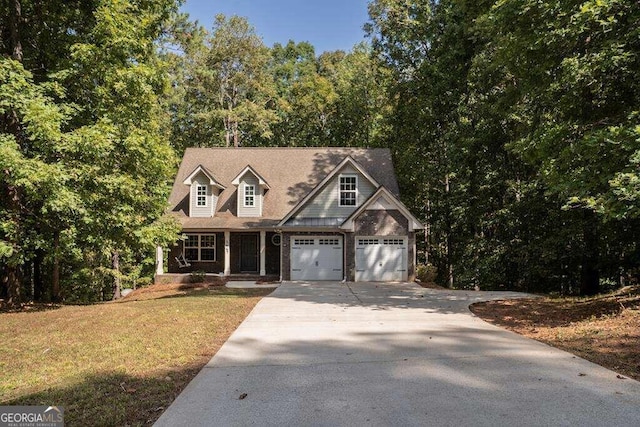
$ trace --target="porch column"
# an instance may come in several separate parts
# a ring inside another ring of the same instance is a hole
[[[164,252],[162,247],[161,246],[157,246],[156,251],[156,275],[160,275],[164,274],[164,268],[163,264],[164,258]]]
[[[266,231],[260,231],[260,276],[265,276],[266,274]]]
[[[229,276],[231,272],[230,271],[230,232],[225,230],[224,235],[224,274],[225,276]]]

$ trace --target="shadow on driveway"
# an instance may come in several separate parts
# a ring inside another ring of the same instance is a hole
[[[630,380],[618,380],[615,373],[567,353],[487,324],[471,314],[467,308],[472,302],[528,296],[523,294],[499,292],[447,291],[420,288],[414,284],[331,283],[286,283],[261,301],[215,356],[158,421],[157,425],[406,425],[599,425],[636,426],[640,417],[640,383]]]

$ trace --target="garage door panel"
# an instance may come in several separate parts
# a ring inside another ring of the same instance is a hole
[[[342,280],[343,276],[343,268],[342,264],[343,256],[343,242],[341,236],[292,236],[291,261],[291,280]]]
[[[369,236],[356,237],[356,281],[399,281],[406,280],[407,276],[407,239],[404,237],[393,238]]]

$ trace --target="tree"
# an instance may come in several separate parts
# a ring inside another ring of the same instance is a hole
[[[368,27],[373,39],[373,47],[394,74],[388,96],[393,100],[393,110],[389,117],[387,144],[392,147],[402,186],[409,198],[408,203],[429,222],[426,249],[430,262],[437,264],[440,280],[452,287],[456,282],[454,274],[465,246],[466,236],[465,224],[468,198],[466,182],[462,178],[468,175],[461,146],[465,138],[461,126],[464,122],[463,109],[467,89],[466,82],[471,59],[475,47],[468,36],[476,12],[464,2],[409,2],[392,0],[382,0],[370,3],[369,10],[372,21]]]
[[[96,121],[78,129],[71,160],[78,175],[78,187],[87,206],[88,217],[82,227],[83,235],[88,236],[85,243],[111,259],[114,297],[119,297],[121,274],[121,256],[128,255],[134,262],[139,250],[150,249],[141,247],[139,232],[161,216],[165,208],[169,182],[175,167],[176,159],[167,137],[162,131],[163,113],[160,109],[160,96],[166,88],[166,76],[164,67],[157,56],[155,43],[163,24],[175,7],[174,1],[158,1],[145,7],[129,2],[114,1],[103,3],[95,12],[96,24],[87,43],[74,44],[72,54],[74,68],[70,71],[76,95],[82,97],[85,108],[82,115],[96,117]]]
[[[599,291],[601,232],[607,221],[623,219],[630,224],[637,216],[637,160],[640,144],[637,125],[640,94],[640,79],[635,71],[639,67],[637,28],[640,21],[640,8],[637,3],[623,1],[591,2],[574,1],[560,2],[535,2],[522,0],[498,4],[480,20],[482,33],[491,40],[485,55],[502,78],[501,84],[510,88],[500,101],[507,106],[505,114],[518,118],[518,126],[509,148],[524,158],[536,168],[551,192],[562,200],[564,208],[580,212],[578,221],[582,223],[583,246],[581,289],[585,295]]]
[[[389,90],[394,103],[388,122],[387,143],[393,147],[403,186],[413,191],[408,203],[423,211],[428,224],[427,254],[440,271],[439,280],[460,287],[492,288],[591,293],[597,292],[602,274],[609,283],[619,283],[630,274],[637,274],[638,246],[631,242],[638,234],[637,206],[638,98],[638,46],[637,31],[640,9],[635,2],[553,2],[524,0],[499,2],[377,0],[369,5],[374,48],[394,74]]]
[[[185,53],[188,70],[181,83],[184,87],[184,98],[179,102],[190,104],[195,117],[194,126],[200,126],[206,130],[202,135],[199,145],[218,145],[222,134],[225,146],[250,144],[257,138],[271,138],[271,124],[277,120],[275,109],[276,96],[272,77],[267,71],[269,52],[246,19],[235,16],[227,18],[223,15],[217,15],[211,32],[200,45],[192,45]]]
[[[388,104],[385,91],[388,74],[374,56],[369,46],[364,43],[356,46],[349,52],[339,51],[325,52],[316,58],[313,46],[306,42],[297,43],[290,41],[284,46],[277,44],[271,50],[270,72],[274,77],[279,98],[278,107],[279,121],[272,126],[274,135],[273,142],[280,145],[301,146],[371,146],[377,144],[383,115]]]
[[[166,27],[158,43],[161,58],[166,65],[170,85],[163,98],[163,108],[167,116],[166,122],[171,144],[179,156],[189,146],[206,146],[219,139],[220,125],[205,123],[198,116],[202,109],[201,100],[205,97],[193,89],[194,81],[191,73],[196,67],[195,60],[197,51],[203,49],[206,30],[197,22],[190,22],[188,14],[180,13],[171,16],[166,23]]]
[[[276,43],[271,50],[270,72],[274,77],[278,98],[277,110],[279,117],[278,122],[273,124],[274,141],[279,145],[290,146],[317,146],[328,145],[327,136],[328,123],[336,96],[334,88],[330,81],[318,73],[318,65],[314,47],[306,42],[296,43],[290,40],[285,46]]]
[[[21,290],[22,266],[35,256],[33,250],[45,244],[40,233],[48,232],[59,223],[62,217],[72,217],[74,211],[80,208],[76,195],[70,185],[70,174],[65,165],[55,161],[64,149],[65,141],[60,128],[65,117],[63,109],[54,103],[46,93],[54,87],[34,84],[32,75],[22,67],[21,63],[12,59],[2,58],[0,62],[0,130],[0,169],[2,173],[2,195],[0,231],[0,258],[5,266],[3,277],[10,305],[21,304],[23,297]],[[53,289],[53,299],[59,299],[59,287]],[[54,264],[58,261],[54,246]]]
[[[96,285],[84,285],[82,275],[87,271],[109,273],[116,285],[123,274],[109,267],[108,258],[115,261],[124,252],[128,258],[116,263],[129,271],[151,251],[150,241],[168,239],[172,227],[156,223],[164,209],[170,177],[175,166],[175,157],[162,130],[162,116],[158,96],[166,87],[164,67],[157,57],[155,42],[167,18],[178,7],[174,1],[113,1],[95,2],[10,2],[8,9],[14,18],[1,32],[13,34],[11,41],[2,47],[23,62],[3,58],[0,79],[2,98],[1,114],[2,218],[0,257],[4,266],[3,279],[11,303],[18,303],[27,282],[34,282],[39,297],[45,298],[44,293],[38,293],[39,283],[48,269],[53,300],[61,298],[61,286],[77,295],[100,295],[83,290]],[[33,25],[20,25],[27,18]],[[33,67],[37,73],[30,72],[25,66]],[[177,230],[174,223],[172,238]]]
[[[329,141],[331,145],[360,146],[376,146],[380,144],[383,131],[383,119],[389,112],[389,101],[386,89],[389,83],[390,73],[373,53],[372,47],[362,42],[344,55],[337,55],[337,61],[327,60],[329,55],[325,53],[319,58],[320,66],[320,74],[328,79],[335,88],[336,96],[334,103],[334,113],[330,121]]]

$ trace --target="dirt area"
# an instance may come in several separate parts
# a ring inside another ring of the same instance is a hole
[[[586,298],[554,298],[550,297],[531,299],[493,301],[471,305],[471,311],[484,320],[528,337],[567,351],[629,377],[640,380],[640,286],[624,288],[614,293]]]
[[[447,289],[443,287],[432,282],[423,282],[419,280],[416,280],[416,283],[422,287],[424,288],[433,289],[438,289],[440,290]]]

